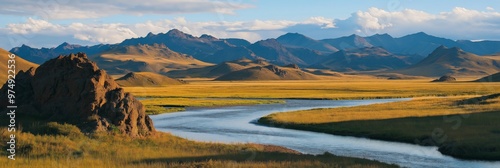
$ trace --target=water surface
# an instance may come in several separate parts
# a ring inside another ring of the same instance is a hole
[[[276,104],[241,106],[209,108],[196,108],[188,109],[183,112],[155,115],[151,116],[158,131],[169,132],[178,136],[192,140],[211,142],[240,143],[254,143],[275,145],[282,146],[304,153],[313,154],[320,154],[325,152],[329,152],[337,155],[371,159],[399,165],[405,167],[448,167],[452,168],[459,167],[491,167],[500,168],[500,162],[467,161],[457,159],[443,155],[437,151],[437,147],[427,147],[409,144],[343,136],[339,136],[327,134],[296,130],[263,126],[253,123],[259,118],[275,112],[280,112],[320,108],[330,108],[334,107],[363,105],[408,100],[406,99],[379,99],[375,100],[286,100],[286,104]]]

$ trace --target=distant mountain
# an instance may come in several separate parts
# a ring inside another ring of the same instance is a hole
[[[167,46],[172,50],[181,53],[191,55],[196,58],[202,58],[212,54],[219,50],[233,46],[235,46],[224,40],[219,39],[209,35],[205,34],[199,37],[196,37],[176,29],[172,29],[166,33],[161,33],[157,34],[149,33],[146,37],[134,38],[125,40],[118,45],[125,46],[129,45],[148,44],[150,45],[155,44],[163,44]]]
[[[288,48],[284,46],[275,39],[268,39],[266,40],[262,40],[255,43],[249,46],[248,48],[253,51],[256,55],[265,59],[275,64],[282,65],[290,64],[307,65],[311,64],[320,59],[321,57],[320,53],[310,50],[301,48],[297,50],[295,49]]]
[[[205,67],[213,65],[196,59],[191,56],[185,54],[181,54],[171,50],[163,44],[154,44],[152,45],[141,45],[119,46],[115,46],[101,53],[93,58],[101,68],[105,69],[111,74],[122,74],[132,72],[150,72],[163,73],[174,70]]]
[[[398,69],[410,66],[412,64],[407,56],[399,56],[391,53],[382,48],[376,47],[365,47],[365,48],[342,50],[330,55],[325,59],[316,64],[309,66],[313,68],[329,69],[337,71],[364,71],[383,70]]]
[[[124,40],[121,44],[87,46],[83,46],[65,43],[53,48],[34,48],[24,45],[11,49],[11,52],[22,56],[27,60],[36,63],[42,63],[47,60],[54,57],[71,53],[84,52],[88,54],[92,59],[97,55],[103,55],[100,53],[112,54],[110,48],[132,46],[162,44],[175,52],[190,55],[194,58],[205,62],[218,64],[224,62],[243,58],[254,59],[264,58],[274,64],[280,65],[295,64],[302,66],[307,66],[312,65],[324,60],[326,56],[335,52],[339,49],[346,50],[351,50],[374,47],[382,48],[393,55],[406,56],[404,60],[411,63],[416,62],[432,53],[436,48],[442,45],[449,47],[457,47],[461,48],[465,51],[479,55],[490,55],[496,53],[500,53],[500,41],[478,41],[462,40],[456,41],[444,38],[437,37],[421,32],[404,36],[403,37],[395,38],[387,34],[378,34],[367,37],[362,37],[357,35],[353,35],[331,39],[316,40],[297,33],[287,33],[275,39],[262,40],[252,44],[246,40],[234,38],[222,39],[206,34],[196,37],[176,29],[172,29],[166,33],[155,34],[151,33],[144,37],[134,38]],[[126,66],[137,67],[144,66],[149,71],[157,71],[161,67],[152,67],[143,62],[138,62],[130,60],[122,64],[121,70]],[[350,69],[369,69],[371,68],[354,67]],[[396,69],[400,67],[391,67],[388,69]],[[172,68],[166,67],[167,70]]]
[[[0,74],[0,83],[3,85],[7,80],[8,73],[7,73],[9,69],[7,63],[10,58],[9,57],[9,52],[1,48],[0,49],[0,61],[2,62],[0,65],[0,71],[4,72]],[[16,53],[15,64],[15,69],[16,73],[22,70],[25,71],[26,71],[32,67],[36,68],[38,65],[34,63],[27,61],[24,59],[23,59],[21,55],[17,55]]]
[[[423,55],[427,55],[432,52],[438,47],[442,45],[449,47],[458,47],[458,45],[455,41],[448,39],[432,36],[422,32],[412,34],[401,37],[396,39],[398,45],[398,49],[392,52],[396,53],[411,54]]]
[[[224,81],[231,80],[316,80],[321,78],[317,76],[306,72],[305,72],[298,68],[294,67],[281,67],[273,65],[269,65],[265,66],[258,66],[232,72],[224,75],[215,79],[216,80],[220,80]]]
[[[179,80],[170,78],[166,76],[151,72],[131,72],[115,80],[120,86],[125,87],[146,87],[157,86],[176,85],[183,84],[184,82]]]
[[[482,57],[462,50],[456,47],[448,48],[444,46],[440,46],[433,51],[430,55],[420,62],[407,68],[397,71],[397,72],[410,75],[429,76],[438,77],[436,76],[451,75],[486,75],[495,73],[500,71],[500,60],[497,60],[486,57]]]
[[[292,48],[304,48],[312,50],[314,50],[326,53],[332,53],[338,51],[338,49],[324,42],[316,40],[313,39],[298,33],[288,33],[286,34],[281,36],[276,39],[278,42],[287,47]]]
[[[226,39],[222,39],[224,40],[228,43],[233,45],[237,47],[245,47],[250,45],[252,44],[248,41],[243,39],[233,38],[230,38]]]
[[[39,64],[41,64],[48,60],[56,57],[60,55],[67,55],[71,53],[85,52],[90,56],[96,54],[105,50],[109,49],[111,45],[103,45],[103,44],[92,46],[83,46],[79,45],[71,44],[65,42],[60,45],[56,47],[52,48],[43,48],[39,49],[30,47],[26,45],[22,45],[21,47],[16,47],[10,50],[10,52],[15,54],[24,56],[26,60]]]
[[[220,50],[211,55],[200,59],[207,62],[215,63],[218,63],[235,60],[241,59],[245,58],[254,60],[260,58],[252,51],[246,47],[241,46],[237,47],[230,47]]]
[[[354,34],[352,35],[343,37],[332,39],[328,39],[320,40],[323,42],[342,50],[359,48],[372,47],[373,45],[369,43],[366,39],[360,36]]]

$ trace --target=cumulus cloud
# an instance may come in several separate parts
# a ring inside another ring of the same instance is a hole
[[[319,16],[300,21],[282,20],[222,21],[212,21],[194,22],[182,17],[158,21],[149,21],[133,24],[112,23],[100,24],[85,24],[76,22],[65,25],[52,23],[41,19],[28,18],[24,23],[10,24],[0,30],[0,35],[5,34],[16,36],[30,37],[27,44],[35,46],[43,46],[49,44],[34,40],[42,37],[56,37],[48,40],[72,38],[64,41],[81,41],[91,43],[118,43],[125,39],[143,36],[150,32],[157,33],[166,32],[174,28],[196,36],[208,34],[221,38],[243,38],[253,42],[259,40],[267,38],[275,38],[288,32],[298,32],[316,39],[334,38],[354,34],[368,36],[378,33],[388,33],[396,37],[423,31],[436,36],[454,39],[487,39],[500,40],[500,13],[490,10],[480,11],[457,7],[450,11],[434,14],[412,9],[405,9],[398,11],[388,11],[377,8],[371,8],[365,11],[358,11],[353,13],[347,19],[332,19]],[[23,40],[10,44],[20,44]]]
[[[253,7],[248,4],[236,1],[208,0],[147,0],[149,1],[139,0],[116,1],[110,0],[88,0],[84,1],[64,0],[52,0],[48,1],[40,0],[36,1],[26,0],[4,0],[0,9],[0,14],[43,18],[44,19],[71,19],[94,18],[119,14],[130,14],[134,15],[153,14],[172,14],[195,13],[207,13],[230,14],[234,14],[236,10],[250,8]]]

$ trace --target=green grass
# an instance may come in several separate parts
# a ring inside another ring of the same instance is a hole
[[[500,99],[498,94],[494,96],[477,98],[460,98],[420,99],[403,102],[370,105],[355,107],[310,110],[272,114],[260,119],[259,123],[275,126],[340,135],[363,137],[384,140],[419,144],[424,145],[438,146],[441,153],[448,155],[465,159],[492,160],[500,160],[500,127],[498,123],[500,119]],[[305,114],[309,118],[304,118]]]
[[[316,156],[299,154],[294,151],[279,147],[253,144],[236,144],[204,143],[192,141],[176,137],[166,133],[159,132],[152,136],[140,138],[131,138],[123,135],[111,133],[101,133],[84,135],[76,126],[51,122],[46,124],[33,124],[24,128],[23,132],[16,132],[17,144],[16,161],[9,160],[5,157],[0,157],[0,164],[4,167],[50,167],[99,168],[103,167],[110,168],[125,168],[162,167],[396,167],[370,160],[335,156],[330,154],[325,154]],[[0,131],[0,141],[6,142],[10,134],[3,126]],[[0,148],[5,149],[6,143],[1,143]],[[6,150],[2,150],[2,155],[7,156]]]

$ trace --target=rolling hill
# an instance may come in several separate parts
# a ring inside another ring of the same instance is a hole
[[[312,64],[319,60],[324,56],[317,51],[312,50],[304,48],[288,48],[280,43],[275,39],[269,39],[265,40],[261,40],[247,47],[251,50],[258,56],[263,58],[274,64],[280,65],[295,64],[301,65],[303,66]]]
[[[474,81],[477,82],[500,82],[500,72],[497,73],[483,77],[477,80]]]
[[[221,76],[225,74],[244,69],[257,66],[262,66],[269,65],[269,63],[263,59],[259,59],[253,60],[244,58],[236,60],[223,62],[216,65],[207,67],[199,68],[194,68],[183,70],[176,70],[165,73],[169,76],[180,78],[192,77],[203,78],[215,78]]]
[[[343,50],[330,55],[325,59],[316,64],[309,66],[313,68],[330,69],[336,71],[363,71],[386,70],[397,69],[406,67],[411,65],[412,63],[407,56],[399,56],[391,53],[387,51],[382,48],[376,47],[366,47],[366,48]]]
[[[185,82],[162,75],[150,72],[132,72],[127,74],[122,77],[115,80],[120,86],[125,87],[147,87],[156,86],[175,85],[184,84]]]
[[[0,61],[3,63],[0,63],[0,71],[4,73],[0,73],[0,83],[3,85],[7,80],[7,75],[8,67],[7,63],[10,58],[9,57],[10,52],[0,48]],[[18,55],[16,55],[15,62],[15,67],[16,73],[22,70],[25,71],[32,67],[38,67],[38,65],[36,64],[25,60]]]
[[[198,60],[188,55],[175,52],[171,50],[163,44],[155,44],[151,45],[142,45],[120,46],[115,46],[93,58],[97,62],[99,66],[106,70],[111,74],[122,74],[132,72],[147,72],[164,73],[173,70],[181,70],[193,68],[197,68],[211,66],[212,64]]]
[[[252,51],[246,47],[241,46],[239,47],[231,47],[223,49],[218,51],[212,55],[205,57],[200,60],[213,63],[219,63],[241,59],[251,59],[253,60],[261,58],[259,57]]]
[[[219,77],[214,80],[226,81],[237,80],[317,80],[322,78],[307,72],[305,72],[300,69],[293,67],[281,67],[273,65],[269,65],[265,66],[257,66],[237,71],[232,72]]]
[[[464,76],[469,76],[486,75],[495,73],[500,71],[500,60],[497,60],[486,57],[482,57],[462,50],[456,47],[448,48],[444,46],[440,46],[433,51],[430,55],[420,62],[407,68],[401,70],[395,71],[400,73],[409,75],[428,76],[436,77],[445,75]]]

